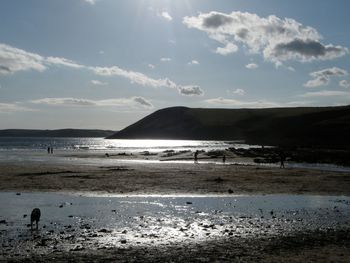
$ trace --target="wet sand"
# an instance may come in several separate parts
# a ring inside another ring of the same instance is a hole
[[[119,194],[224,194],[228,193],[239,194],[259,193],[272,194],[281,193],[335,195],[350,195],[350,174],[345,172],[336,172],[306,169],[299,169],[259,166],[204,163],[195,164],[191,163],[147,163],[127,162],[122,164],[105,166],[93,165],[56,164],[36,163],[10,164],[0,163],[0,190],[5,191],[9,190],[24,191],[70,191],[95,192]]]
[[[191,161],[187,162],[117,162],[113,165],[113,157],[108,165],[95,163],[83,164],[79,162],[64,163],[44,162],[0,163],[0,191],[5,192],[9,191],[20,192],[66,192],[88,194],[132,195],[151,194],[167,195],[196,194],[223,194],[227,195],[244,194],[310,194],[315,195],[350,196],[350,174],[346,172],[336,172],[316,170],[269,167],[258,165],[242,165],[214,163],[205,163],[204,159],[195,164]],[[198,242],[182,243],[152,246],[110,247],[81,248],[77,247],[71,251],[57,251],[42,254],[38,253],[43,241],[48,236],[41,234],[37,236],[33,235],[29,239],[31,246],[28,252],[10,256],[1,256],[0,260],[16,262],[45,262],[49,261],[64,262],[70,261],[97,262],[141,262],[240,262],[350,262],[350,234],[349,225],[340,227],[335,224],[326,229],[322,228],[305,231],[280,232],[277,236],[260,236],[245,238],[236,235],[219,237]],[[93,158],[88,155],[83,155],[78,158]],[[1,230],[0,239],[6,235]],[[269,226],[275,229],[279,223]],[[93,156],[99,158],[103,156]]]

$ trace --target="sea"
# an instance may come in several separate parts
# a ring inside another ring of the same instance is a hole
[[[208,152],[225,150],[232,147],[245,149],[256,148],[260,148],[262,145],[251,145],[239,140],[233,141],[217,141],[195,140],[165,140],[143,139],[116,139],[92,138],[73,138],[51,137],[0,137],[0,163],[13,162],[31,162],[62,163],[73,162],[77,164],[105,164],[107,165],[116,160],[112,160],[97,158],[80,158],[66,157],[71,155],[88,154],[100,154],[104,153],[115,154],[125,154],[131,157],[127,159],[119,160],[119,162],[148,162],[159,163],[159,160],[132,159],[132,157],[140,153],[160,154],[159,153],[172,151],[177,152],[185,151],[195,152],[196,150]],[[318,164],[286,162],[286,166],[292,168],[305,168],[332,171],[350,172],[350,167],[339,166],[331,164]],[[232,161],[228,160],[225,164],[257,165],[251,160]],[[47,154],[47,147],[53,148],[55,155],[50,155]],[[204,162],[222,164],[222,162],[217,160],[208,160]],[[172,160],[171,162],[186,162],[193,163],[193,161],[180,160],[176,161]],[[266,166],[278,166],[278,164],[259,164]],[[268,148],[273,146],[264,146]]]
[[[28,151],[41,151],[47,149],[48,147],[52,147],[56,150],[78,150],[101,151],[106,151],[125,152],[129,153],[146,151],[153,152],[159,152],[169,150],[181,151],[186,150],[203,150],[207,151],[214,150],[222,150],[231,147],[247,149],[253,147],[261,147],[256,145],[250,145],[246,144],[242,141],[207,141],[185,140],[172,140],[122,139],[87,138],[78,138],[32,137],[0,137],[0,151]]]

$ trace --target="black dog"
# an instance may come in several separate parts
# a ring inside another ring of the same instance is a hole
[[[34,208],[31,214],[31,229],[33,229],[33,222],[37,223],[36,224],[36,229],[38,229],[38,224],[40,220],[41,212],[39,208]]]

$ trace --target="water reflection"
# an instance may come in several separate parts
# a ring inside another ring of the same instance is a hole
[[[19,249],[30,249],[34,243],[46,242],[39,248],[46,251],[78,249],[82,247],[97,249],[106,247],[148,246],[173,244],[181,242],[198,242],[220,238],[244,238],[264,236],[284,235],[296,231],[308,231],[331,228],[348,227],[348,219],[350,215],[350,197],[314,196],[280,195],[241,196],[213,196],[209,197],[203,196],[123,196],[113,197],[109,196],[101,197],[65,195],[52,193],[24,193],[18,196],[13,193],[0,193],[0,209],[2,213],[0,220],[5,220],[6,224],[0,224],[1,235],[0,240],[2,245]],[[34,206],[40,207],[42,215],[38,233],[31,232],[27,226],[28,218],[23,216]]]

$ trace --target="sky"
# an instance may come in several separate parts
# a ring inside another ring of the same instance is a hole
[[[0,129],[19,128],[35,129],[90,128],[119,130],[159,109],[175,106],[202,108],[254,108],[350,105],[350,33],[349,0],[290,1],[284,0],[126,0],[1,0],[0,5]]]

